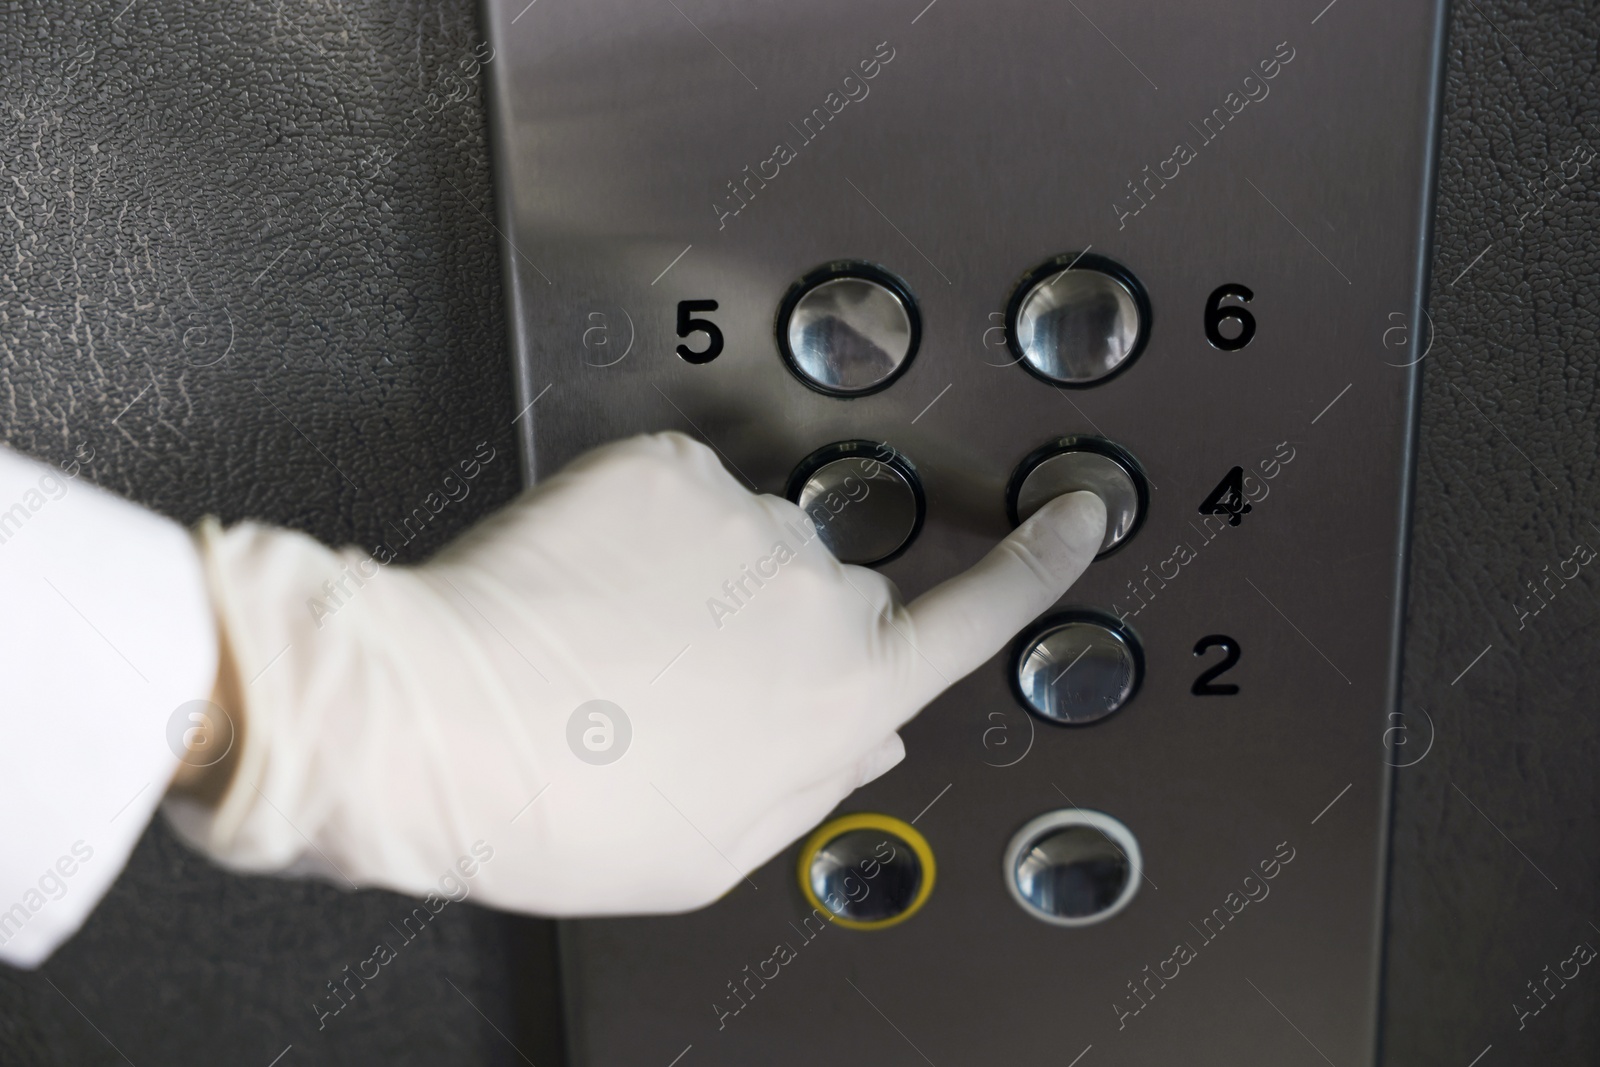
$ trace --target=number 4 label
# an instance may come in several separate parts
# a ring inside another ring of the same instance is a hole
[[[1199,512],[1203,515],[1227,515],[1230,526],[1239,526],[1243,516],[1252,510],[1252,506],[1244,499],[1242,466],[1235,465],[1199,506]]]

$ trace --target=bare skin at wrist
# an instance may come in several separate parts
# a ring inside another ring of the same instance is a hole
[[[222,721],[216,724],[220,734],[193,732],[196,742],[191,744],[169,786],[170,792],[188,797],[210,807],[215,807],[226,793],[236,772],[243,741],[245,725],[242,696],[237,669],[226,638],[223,634],[219,641],[218,671],[210,702],[223,712]],[[201,753],[201,745],[225,747],[225,755],[215,759]]]

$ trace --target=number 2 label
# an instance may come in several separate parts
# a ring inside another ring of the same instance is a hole
[[[1238,695],[1239,685],[1230,683],[1218,683],[1214,680],[1239,663],[1241,650],[1237,641],[1228,635],[1214,634],[1201,638],[1194,647],[1193,654],[1198,657],[1202,656],[1212,648],[1220,647],[1224,652],[1224,658],[1200,674],[1192,685],[1191,693],[1198,696],[1215,695]]]

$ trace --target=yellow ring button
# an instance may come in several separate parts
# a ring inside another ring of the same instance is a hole
[[[797,873],[802,892],[814,909],[842,927],[865,930],[882,929],[903,922],[919,911],[933,890],[936,868],[933,852],[924,836],[904,820],[877,813],[855,813],[831,820],[812,833],[800,850]]]

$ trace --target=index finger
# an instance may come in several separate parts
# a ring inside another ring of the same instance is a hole
[[[1086,490],[1057,496],[1019,526],[971,568],[933,588],[906,607],[917,661],[913,672],[920,690],[918,708],[992,657],[1027,624],[1056,602],[1092,562],[1101,547],[1106,527],[1106,508],[1098,496]]]

